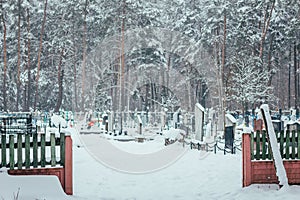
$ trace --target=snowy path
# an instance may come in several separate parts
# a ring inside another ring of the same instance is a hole
[[[89,152],[96,160],[109,167],[119,171],[130,173],[146,173],[156,171],[166,167],[173,163],[177,160],[186,152],[187,148],[183,148],[181,143],[177,143],[173,144],[166,147],[159,151],[151,153],[145,154],[135,154],[124,151],[118,148],[106,139],[99,136],[99,134],[88,134],[84,135],[80,135],[81,140],[86,148]]]

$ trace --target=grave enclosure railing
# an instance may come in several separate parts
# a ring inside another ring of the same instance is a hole
[[[55,133],[50,133],[50,140],[47,140],[44,133],[39,134],[35,133],[31,134],[25,134],[19,133],[17,134],[1,134],[1,161],[0,166],[9,168],[8,173],[12,175],[56,175],[58,178],[64,190],[67,194],[73,194],[72,177],[72,141],[71,136],[61,132],[59,137],[55,137]]]
[[[29,134],[8,134],[10,135],[2,134],[1,137],[1,145],[0,143],[1,151],[1,162],[0,166],[9,168],[10,170],[19,169],[26,168],[24,169],[43,167],[49,166],[53,167],[58,166],[64,166],[65,160],[65,134],[60,132],[60,137],[56,138],[54,133],[50,133],[50,141],[46,141],[46,135],[44,134],[36,134],[32,134],[32,136]],[[46,158],[46,149],[50,147],[50,157]]]
[[[267,184],[278,183],[278,181],[272,155],[271,147],[268,141],[268,136],[266,131],[258,131],[253,133],[243,134],[242,148],[243,152],[243,187],[248,186],[252,184]],[[282,131],[280,132],[276,132],[277,141],[280,153],[283,160],[289,181],[289,184],[300,184],[300,131]]]
[[[287,131],[276,132],[277,139],[277,141],[282,159],[300,159],[300,131],[292,131],[287,130]],[[271,148],[268,142],[268,139],[266,131],[258,131],[252,134],[251,135],[251,160],[270,160],[272,159]]]

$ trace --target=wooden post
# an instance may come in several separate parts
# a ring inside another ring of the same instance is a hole
[[[30,135],[31,134],[27,133],[25,135],[25,168],[28,169],[30,168]]]
[[[247,187],[247,186],[251,185],[252,179],[252,175],[251,177],[252,172],[251,165],[251,133],[244,133],[242,137],[242,159],[243,167],[242,165],[243,173],[243,187]]]
[[[257,132],[256,135],[256,160],[260,160],[260,138],[261,132]]]
[[[9,165],[11,170],[15,169],[14,168],[15,161],[14,160],[14,135],[9,135],[9,150],[10,154],[9,156],[10,160],[9,158],[10,162],[9,160],[10,165]]]
[[[6,134],[1,134],[1,147],[2,149],[1,154],[2,162],[2,166],[6,167],[7,164],[6,159]]]
[[[22,156],[22,135],[19,133],[17,136],[17,165],[18,169],[22,169],[22,163],[23,165]]]
[[[287,131],[286,134],[286,153],[285,158],[288,159],[290,158],[290,131]]]
[[[36,133],[33,133],[33,167],[36,168],[37,168],[38,164],[38,152],[37,154],[38,150],[38,146],[37,135]]]
[[[60,133],[60,165],[63,166],[65,165],[65,133]]]
[[[296,144],[295,131],[292,131],[292,159],[295,159],[295,157],[296,151],[295,153]]]
[[[42,133],[41,136],[41,167],[45,167],[46,163],[46,150],[45,152],[46,144],[45,137],[46,133]]]
[[[65,173],[65,190],[66,194],[71,195],[73,194],[73,173],[72,166],[73,162],[72,157],[72,140],[70,135],[67,135],[65,138],[65,167],[64,165]]]
[[[56,166],[56,155],[55,144],[56,146],[55,141],[55,133],[51,133],[50,135],[51,151],[51,165],[52,167]]]
[[[266,133],[264,130],[262,133],[262,160],[266,160]]]
[[[284,150],[283,152],[284,146],[284,131],[281,131],[280,134],[280,153],[283,159],[284,155]]]

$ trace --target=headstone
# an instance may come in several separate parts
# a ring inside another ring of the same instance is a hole
[[[172,126],[175,128],[177,128],[178,118],[178,112],[177,111],[173,113],[173,117]]]
[[[204,117],[204,112],[205,110],[198,102],[195,106],[195,139],[198,140],[203,141],[203,133]]]
[[[234,131],[236,124],[237,120],[230,114],[226,114],[225,117],[225,148],[227,148],[231,150],[231,153],[234,153],[234,144],[233,146],[234,140]]]
[[[114,113],[112,110],[109,114],[108,112],[108,131],[111,132],[112,132],[113,128],[113,124],[114,118],[113,119]]]

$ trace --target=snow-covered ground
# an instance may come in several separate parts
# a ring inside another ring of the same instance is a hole
[[[185,148],[184,154],[166,167],[150,173],[125,173],[102,164],[91,151],[89,146],[84,143],[85,137],[92,137],[87,135],[80,135],[78,131],[74,128],[67,128],[72,133],[73,143],[73,155],[74,163],[73,172],[74,196],[68,196],[64,195],[56,178],[44,176],[43,177],[31,176],[14,177],[10,176],[2,169],[2,173],[0,173],[0,199],[14,199],[14,195],[18,194],[20,200],[45,199],[87,200],[104,199],[140,199],[144,200],[159,199],[228,199],[285,199],[294,200],[299,199],[300,191],[300,186],[291,186],[279,189],[277,185],[253,185],[246,188],[242,188],[242,165],[240,152],[234,155],[230,154],[225,155],[220,151],[216,154],[196,150],[192,150],[187,146],[179,148]],[[114,146],[128,153],[136,153],[142,155],[156,153],[165,149],[165,147],[160,147],[157,142],[153,142],[146,141],[145,143],[129,142],[122,142],[107,140]],[[118,155],[114,155],[114,159],[118,159]],[[99,151],[103,150],[98,144]],[[91,136],[96,138],[98,134]],[[179,145],[175,143],[171,145]]]

